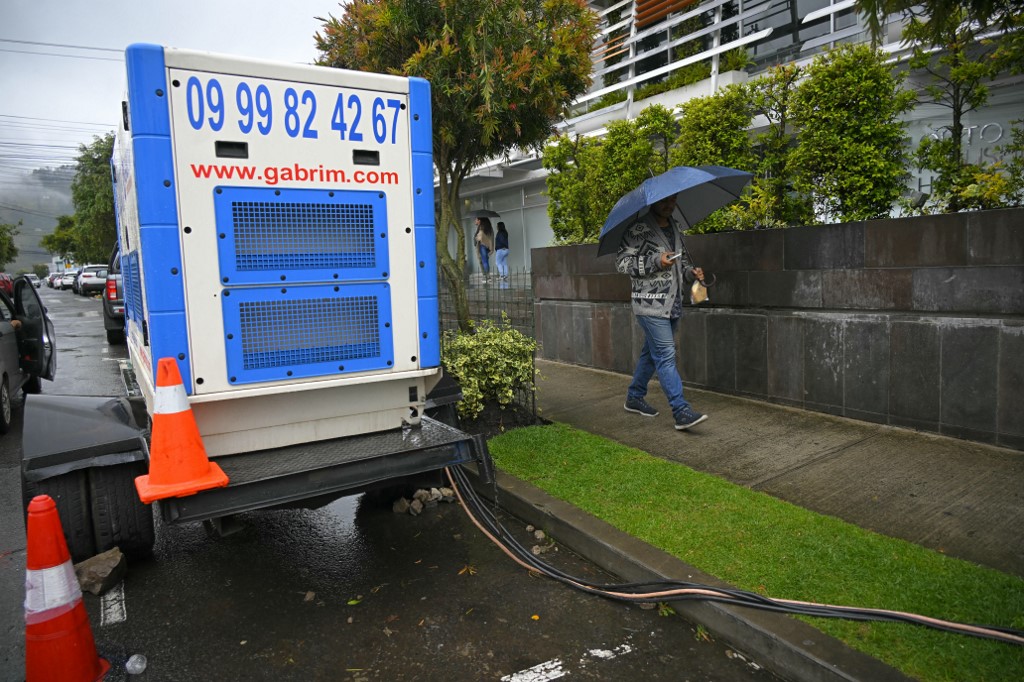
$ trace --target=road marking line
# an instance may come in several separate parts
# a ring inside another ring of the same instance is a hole
[[[560,659],[553,659],[501,678],[501,682],[546,682],[564,677],[569,674]],[[628,643],[624,643],[613,649],[589,649],[579,660],[579,664],[585,664],[591,661],[606,661],[634,651],[634,647]]]
[[[127,617],[123,581],[101,597],[101,627],[116,624],[125,621]]]
[[[562,667],[562,663],[558,658],[545,662],[501,678],[501,682],[545,682],[563,677],[567,673]]]
[[[633,647],[628,644],[623,644],[613,650],[599,649],[590,649],[585,656],[581,658],[580,663],[586,662],[588,656],[593,659],[606,660],[610,660],[624,654],[633,652]]]

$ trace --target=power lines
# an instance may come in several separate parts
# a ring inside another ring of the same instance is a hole
[[[4,38],[0,38],[0,43],[7,43],[37,47],[43,47],[76,50],[106,52],[118,54],[123,54],[123,50],[101,47],[32,41]],[[54,52],[34,50],[13,49],[8,47],[0,47],[0,52],[4,52],[40,56],[77,59],[123,62],[123,57],[109,57],[60,52]]]
[[[57,43],[39,42],[5,38],[0,38],[0,42],[4,42],[29,45],[77,49],[85,50],[110,52],[117,53],[122,53],[123,51],[119,49],[89,46],[85,46]]]
[[[116,113],[112,115],[112,122],[107,123],[18,115],[11,113],[0,113],[0,187],[21,181],[26,173],[35,169],[74,164],[79,154],[79,146],[92,138],[101,136],[116,129]],[[0,52],[38,57],[123,63],[123,50],[109,47],[0,37]],[[4,65],[8,75],[42,72],[54,68],[34,65],[27,68],[17,69]],[[32,105],[33,101],[23,101],[8,97],[3,99],[3,105]],[[73,78],[70,74],[73,70],[62,69],[62,78]],[[54,88],[53,93],[61,92],[64,88]],[[116,108],[116,100],[110,107]]]
[[[9,205],[0,202],[0,208],[9,210],[21,213],[50,219],[57,220],[58,216],[50,214]]]
[[[94,122],[0,114],[0,182],[19,180],[28,172],[39,168],[72,165],[76,163],[83,137],[100,137],[116,128],[116,123],[103,124]]]

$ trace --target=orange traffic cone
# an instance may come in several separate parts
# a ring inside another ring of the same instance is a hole
[[[136,487],[142,502],[147,504],[159,499],[191,495],[204,490],[228,485],[228,477],[217,464],[209,461],[190,407],[176,362],[173,358],[161,358],[158,363],[151,436],[149,474],[135,478]]]
[[[27,558],[25,612],[26,625],[25,646],[27,682],[91,682],[102,679],[110,668],[109,663],[98,657],[87,615],[54,500],[47,495],[39,495],[29,503],[27,523]]]

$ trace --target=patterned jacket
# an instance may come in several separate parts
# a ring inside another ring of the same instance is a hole
[[[686,251],[682,247],[682,237],[675,222],[670,222],[677,233],[675,244],[670,244],[663,230],[658,226],[654,214],[649,212],[625,231],[619,248],[616,263],[617,271],[630,276],[632,292],[632,308],[635,315],[669,318],[677,298],[683,295],[683,283],[692,283],[695,279],[692,264]],[[666,271],[660,268],[660,253],[683,250],[683,255],[674,261]]]

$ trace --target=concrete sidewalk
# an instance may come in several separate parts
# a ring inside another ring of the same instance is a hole
[[[687,399],[710,418],[690,432],[677,432],[659,383],[653,381],[647,398],[662,414],[652,419],[625,412],[623,406],[629,376],[538,359],[537,398],[541,416],[593,433],[850,523],[1024,578],[1024,469],[1024,453],[688,388]],[[902,673],[787,615],[709,602],[678,602],[679,611],[786,679],[803,681],[908,680]],[[627,581],[678,579],[724,587],[721,581],[525,483],[498,472],[501,505],[519,517],[548,530],[558,541]]]
[[[629,376],[549,361],[538,360],[537,402],[542,417],[591,432],[801,506],[889,536],[901,539],[1024,578],[1024,475],[1024,453],[1016,451],[812,412],[716,393],[686,388],[687,399],[710,419],[688,431],[678,433],[658,382],[652,380],[647,400],[662,413],[653,419],[625,412],[623,406]]]

